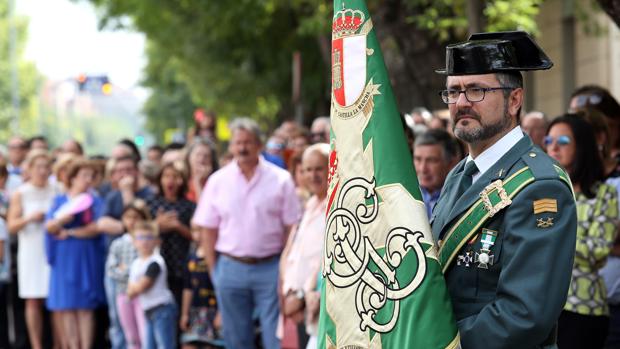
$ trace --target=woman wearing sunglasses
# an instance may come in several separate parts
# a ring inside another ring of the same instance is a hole
[[[592,126],[585,119],[573,114],[566,114],[553,120],[548,128],[545,143],[547,153],[559,162],[570,174],[576,197],[578,224],[576,250],[571,282],[568,294],[568,299],[558,323],[558,347],[563,349],[568,348],[603,348],[608,331],[609,313],[605,286],[598,272],[604,265],[614,238],[618,216],[617,193],[615,187],[604,184],[604,168],[598,151]]]
[[[616,99],[612,96],[608,90],[600,86],[594,85],[585,85],[577,89],[572,93],[569,108],[571,112],[575,112],[590,109],[596,110],[604,115],[608,126],[608,135],[611,146],[610,150],[611,156],[619,162],[620,160],[620,105]]]

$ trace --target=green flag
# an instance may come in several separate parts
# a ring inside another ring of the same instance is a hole
[[[382,55],[365,2],[361,0],[334,1],[332,41],[332,101],[331,114],[332,126],[327,219],[323,263],[323,277],[318,340],[319,348],[416,348],[429,349],[458,347],[459,339],[446,287],[437,258],[437,248],[433,240],[412,161]]]

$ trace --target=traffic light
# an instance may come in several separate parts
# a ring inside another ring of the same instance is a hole
[[[87,92],[92,94],[96,94],[111,95],[112,93],[113,87],[107,75],[90,75],[80,74],[76,79],[78,86],[79,92]]]
[[[107,82],[101,86],[101,92],[105,95],[110,95],[112,92],[112,87],[111,83]]]
[[[143,147],[145,143],[145,137],[142,135],[136,135],[134,138],[134,143],[139,147]]]
[[[80,74],[77,78],[76,80],[78,84],[78,87],[79,91],[84,91],[86,86],[87,79],[86,75],[82,74]]]

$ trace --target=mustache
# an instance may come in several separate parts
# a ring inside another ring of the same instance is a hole
[[[470,108],[462,108],[464,109],[459,109],[455,114],[455,119],[454,121],[455,123],[465,116],[472,118],[478,121],[482,120],[481,119],[480,115],[474,111]]]
[[[239,150],[239,155],[241,156],[245,156],[249,155],[249,151],[247,150],[241,150],[240,152]]]

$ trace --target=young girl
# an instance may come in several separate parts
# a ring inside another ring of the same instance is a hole
[[[106,263],[106,272],[108,276],[116,282],[115,295],[119,319],[121,324],[128,348],[140,349],[144,333],[145,322],[143,311],[136,299],[130,300],[127,295],[127,286],[129,279],[129,268],[134,260],[138,258],[138,253],[135,247],[130,233],[137,222],[150,220],[150,214],[145,202],[140,199],[135,199],[125,206],[121,219],[124,227],[127,232],[121,237],[113,241],[111,245]]]
[[[217,305],[214,288],[209,275],[208,268],[202,247],[201,234],[196,229],[192,234],[197,245],[196,250],[189,255],[186,265],[182,304],[179,325],[184,332],[181,336],[181,343],[183,343],[183,349],[189,349],[203,347],[211,348],[215,345],[223,345],[218,338],[216,326]]]
[[[185,168],[182,162],[164,163],[157,180],[159,188],[158,195],[148,201],[151,214],[154,217],[160,231],[161,243],[160,252],[168,268],[168,282],[177,304],[181,304],[181,297],[183,282],[183,274],[191,240],[190,221],[195,209],[195,204],[186,199],[187,185],[187,178]]]
[[[187,199],[195,203],[197,202],[200,196],[209,176],[214,172],[218,170],[217,156],[214,144],[212,142],[202,139],[195,139],[191,145],[187,149],[186,163],[188,164],[189,172],[188,191],[186,195]]]
[[[145,335],[143,348],[155,348],[172,349],[176,348],[177,308],[172,294],[168,287],[167,280],[167,267],[162,257],[155,250],[160,243],[158,230],[156,225],[150,222],[139,222],[134,225],[132,233],[133,240],[139,256],[132,264],[130,268],[129,283],[127,290],[127,296],[132,299],[137,297],[144,312],[146,322]]]

